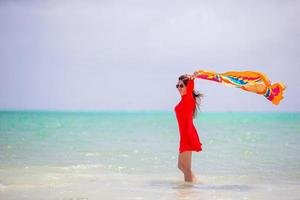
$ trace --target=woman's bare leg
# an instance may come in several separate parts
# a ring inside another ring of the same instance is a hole
[[[186,182],[193,182],[195,180],[195,176],[192,172],[191,168],[192,152],[193,151],[186,151],[184,152],[179,154],[178,161],[178,166],[180,170],[184,173],[184,178]]]

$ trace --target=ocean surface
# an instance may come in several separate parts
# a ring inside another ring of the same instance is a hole
[[[171,112],[33,112],[1,111],[0,116],[0,200],[41,199],[79,200],[88,199],[107,200],[126,199],[130,200],[157,199],[165,200],[188,199],[206,200],[220,199],[291,200],[300,200],[300,113],[210,112],[201,112],[194,121],[204,150],[199,153],[194,152],[192,158],[192,169],[197,174],[199,182],[192,184],[184,183],[182,174],[177,167],[179,136],[175,113]]]

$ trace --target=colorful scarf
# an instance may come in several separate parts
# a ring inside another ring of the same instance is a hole
[[[281,83],[276,83],[271,85],[271,81],[267,77],[266,75],[260,72],[254,71],[232,71],[224,73],[217,73],[212,71],[198,70],[193,74],[197,78],[204,79],[213,81],[218,82],[231,87],[235,87],[240,88],[246,91],[252,92],[263,95],[274,104],[277,106],[283,97],[283,92],[286,88],[284,84],[280,82]]]

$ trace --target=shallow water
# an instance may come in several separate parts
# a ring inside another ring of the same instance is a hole
[[[177,169],[177,159],[179,136],[174,112],[139,112],[135,113],[125,112],[100,113],[68,112],[0,112],[0,199],[294,199],[300,199],[300,143],[300,113],[294,113],[200,113],[195,122],[204,150],[200,153],[193,153],[193,169],[198,176],[199,182],[195,184],[187,184],[182,181],[183,177]]]

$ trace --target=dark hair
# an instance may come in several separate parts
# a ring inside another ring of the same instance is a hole
[[[200,104],[201,100],[204,96],[203,94],[198,91],[193,90],[193,96],[195,100],[196,104],[193,114],[193,118],[195,118],[197,115],[197,107],[200,112]],[[178,79],[182,81],[183,81],[183,82],[186,87],[189,80],[189,77],[186,75],[181,75]]]

